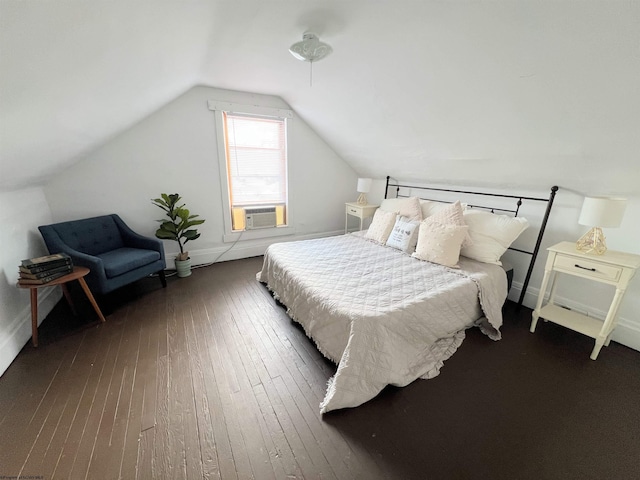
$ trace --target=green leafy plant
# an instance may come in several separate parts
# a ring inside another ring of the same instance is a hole
[[[187,260],[189,257],[189,252],[184,249],[185,244],[200,237],[197,229],[191,228],[206,222],[202,219],[197,219],[198,215],[191,214],[184,204],[178,204],[181,199],[180,195],[176,193],[172,194],[161,193],[161,198],[152,199],[152,203],[162,209],[170,220],[158,220],[161,224],[155,233],[156,237],[160,239],[173,240],[179,243],[180,253],[176,259],[179,260]]]

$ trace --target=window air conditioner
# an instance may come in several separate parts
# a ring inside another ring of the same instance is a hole
[[[245,226],[246,230],[258,229],[263,228],[276,227],[277,223],[276,214],[276,206],[266,206],[264,207],[251,207],[245,208]]]

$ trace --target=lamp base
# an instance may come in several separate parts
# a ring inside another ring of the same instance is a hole
[[[359,205],[366,205],[367,203],[367,201],[366,194],[361,192],[356,202]]]
[[[576,245],[576,249],[581,252],[591,254],[601,255],[605,253],[607,249],[605,237],[600,227],[594,227],[590,230],[577,241]]]

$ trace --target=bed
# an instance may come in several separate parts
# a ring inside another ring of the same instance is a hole
[[[476,326],[491,339],[500,340],[501,310],[507,295],[507,276],[502,266],[460,256],[454,267],[422,260],[406,251],[372,240],[370,232],[359,232],[340,236],[273,244],[266,251],[262,270],[256,276],[287,309],[288,315],[302,326],[322,354],[339,366],[329,382],[325,397],[320,406],[321,413],[348,407],[355,407],[375,397],[386,385],[405,386],[419,378],[432,378],[438,375],[443,364],[461,345],[467,328]],[[404,185],[391,183],[388,177],[386,199],[390,188],[395,188],[395,198],[402,198]],[[534,263],[544,228],[540,228],[534,252],[518,250],[531,255]],[[548,203],[544,221],[545,225],[557,186],[549,199],[534,199]],[[404,198],[415,198],[416,186],[410,186]],[[488,208],[477,205],[466,204],[466,208]],[[520,204],[524,197],[516,197]]]

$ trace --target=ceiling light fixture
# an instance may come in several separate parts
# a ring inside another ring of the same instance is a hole
[[[304,33],[302,41],[294,43],[289,50],[294,57],[302,61],[310,62],[310,85],[312,85],[312,67],[313,63],[324,58],[332,52],[332,47],[327,44],[320,41],[317,35],[313,33]]]

